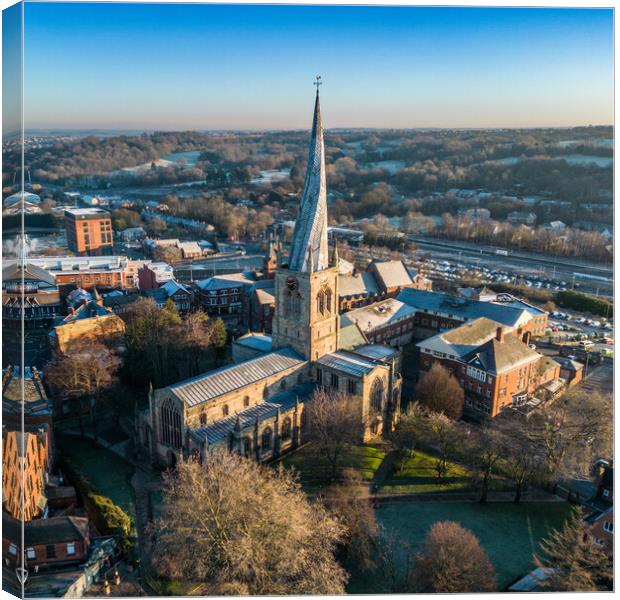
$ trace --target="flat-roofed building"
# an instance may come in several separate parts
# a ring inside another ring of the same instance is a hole
[[[113,250],[113,235],[111,214],[100,208],[78,208],[65,210],[64,214],[68,248],[79,255],[89,255],[99,256]]]

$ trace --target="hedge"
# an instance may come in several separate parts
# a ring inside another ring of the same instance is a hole
[[[86,476],[82,473],[72,461],[63,457],[62,462],[62,467],[68,478],[80,494],[86,510],[95,527],[104,535],[112,535],[118,539],[120,550],[127,556],[132,556],[134,541],[132,519],[121,507],[117,505],[108,497],[101,495]]]
[[[557,292],[556,298],[559,306],[593,314],[608,318],[613,317],[613,303],[601,298],[572,290]]]

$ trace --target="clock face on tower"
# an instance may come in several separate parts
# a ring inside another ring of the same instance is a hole
[[[288,279],[287,277],[286,284],[287,288],[291,291],[293,291],[297,289],[298,285],[297,279],[293,277],[289,277]]]

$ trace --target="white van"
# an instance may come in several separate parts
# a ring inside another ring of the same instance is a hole
[[[585,341],[580,341],[578,345],[581,348],[588,348],[594,345],[592,341],[588,340],[583,340]]]

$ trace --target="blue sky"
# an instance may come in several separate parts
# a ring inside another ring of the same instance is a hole
[[[284,6],[31,3],[25,7],[25,115],[27,128],[264,129],[309,128],[314,74],[323,75],[322,105],[326,127],[506,127],[611,124],[613,116],[613,14],[611,10],[553,9]]]

